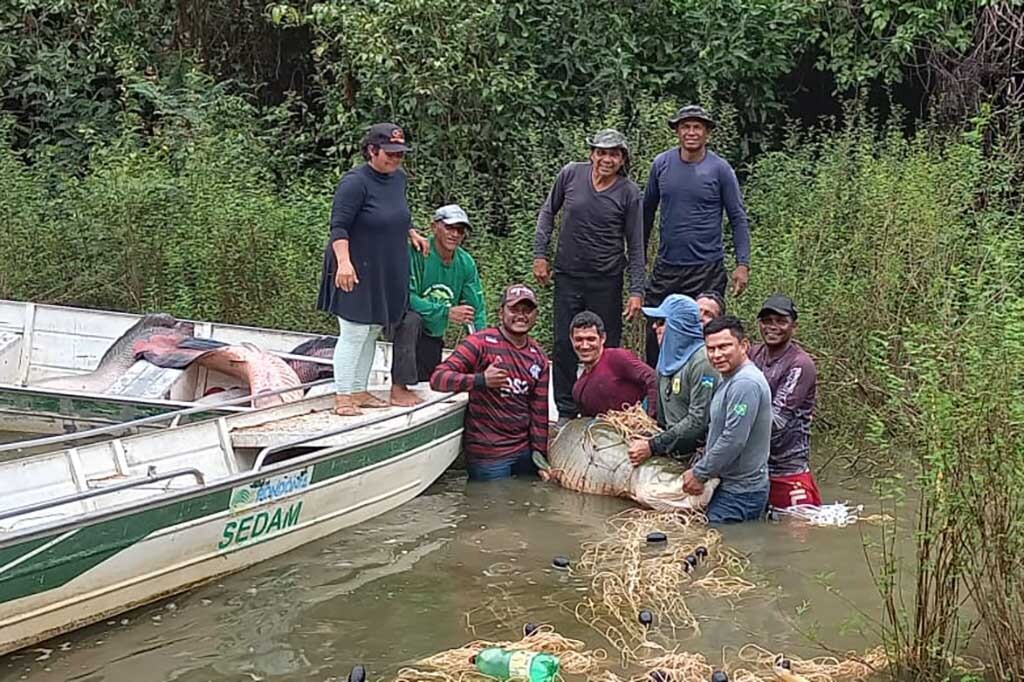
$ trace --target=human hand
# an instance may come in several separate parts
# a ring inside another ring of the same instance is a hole
[[[646,439],[635,439],[629,444],[628,455],[630,462],[633,466],[638,466],[651,457],[650,441]]]
[[[430,245],[429,240],[420,235],[416,229],[412,228],[409,231],[409,240],[414,249],[418,251],[425,256],[429,255]]]
[[[704,491],[704,484],[697,479],[696,478],[693,473],[693,469],[692,468],[685,471],[683,477],[683,491],[691,495],[701,495]]]
[[[549,284],[551,280],[551,276],[548,262],[546,258],[535,258],[533,266],[533,274],[538,283],[545,286]]]
[[[491,389],[499,389],[505,386],[509,375],[508,371],[496,364],[492,364],[484,370],[485,385]]]
[[[623,315],[624,319],[631,320],[640,312],[642,305],[642,298],[638,295],[631,295],[628,299]]]
[[[357,274],[353,265],[350,260],[339,262],[335,278],[335,286],[340,289],[346,292],[351,292],[359,282]]]
[[[474,321],[475,311],[473,307],[469,305],[460,305],[458,306],[454,306],[449,309],[449,318],[450,322],[457,325],[470,323]]]
[[[749,279],[749,266],[740,263],[735,269],[732,274],[732,287],[730,292],[732,296],[741,296],[747,287]]]

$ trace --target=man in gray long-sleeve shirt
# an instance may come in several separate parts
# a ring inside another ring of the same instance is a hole
[[[740,295],[745,288],[749,277],[750,231],[738,182],[730,164],[707,148],[708,138],[716,123],[702,107],[690,105],[682,108],[668,122],[679,138],[679,146],[659,154],[652,163],[644,196],[644,239],[645,249],[654,226],[655,215],[660,205],[660,227],[658,252],[646,290],[645,306],[656,307],[669,294],[677,293],[696,298],[701,291],[714,291],[724,297],[726,286],[722,223],[723,209],[732,227],[737,266],[732,275],[732,295]],[[646,347],[647,362],[653,366],[657,362],[658,346],[652,330],[648,327]]]
[[[704,455],[684,475],[684,490],[691,494],[701,494],[704,484],[713,477],[721,480],[706,510],[709,523],[731,523],[759,519],[767,507],[769,491],[768,464],[772,427],[771,391],[763,374],[747,357],[749,345],[741,322],[731,315],[710,321],[704,330],[705,344],[709,360],[722,377],[711,402],[708,441]]]
[[[585,310],[593,311],[604,321],[608,347],[619,347],[621,338],[623,272],[628,261],[630,294],[625,315],[631,319],[641,307],[644,283],[644,261],[641,193],[639,187],[624,174],[629,152],[625,137],[616,130],[601,130],[587,141],[591,149],[589,162],[571,163],[562,168],[538,216],[534,250],[534,276],[543,286],[552,281],[547,254],[557,213],[562,212],[554,271],[554,350],[552,371],[555,399],[561,420],[578,416],[571,394],[577,373],[577,358],[572,346],[569,327],[575,315]]]

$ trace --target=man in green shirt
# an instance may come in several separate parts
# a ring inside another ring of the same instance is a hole
[[[475,260],[460,246],[470,228],[468,216],[456,203],[438,208],[433,217],[430,249],[427,256],[410,248],[409,309],[390,334],[393,341],[391,405],[412,407],[423,400],[407,387],[427,380],[441,360],[444,334],[449,325],[470,325],[477,330],[486,328],[486,313],[483,292]]]
[[[668,455],[687,461],[706,440],[709,423],[709,407],[719,376],[709,362],[705,349],[699,305],[691,298],[681,294],[671,294],[659,306],[641,308],[645,315],[654,320],[654,330],[660,342],[660,352],[656,368],[659,382],[658,422],[664,431],[651,438],[636,438],[630,444],[628,456],[635,467],[653,455]]]

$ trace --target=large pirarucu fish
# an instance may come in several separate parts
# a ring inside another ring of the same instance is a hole
[[[172,336],[155,335],[146,340],[136,342],[134,348],[136,355],[159,367],[183,369],[195,363],[248,383],[254,407],[266,407],[301,400],[304,390],[297,388],[301,382],[295,371],[283,360],[248,343],[232,345],[216,340],[201,338],[178,339]],[[274,392],[290,387],[296,387],[296,391]]]
[[[61,390],[82,391],[101,393],[110,388],[136,361],[134,346],[138,343],[159,337],[168,336],[178,340],[191,336],[194,332],[194,323],[182,321],[164,313],[146,314],[120,337],[114,341],[101,358],[95,370],[81,375],[48,379],[36,382],[35,386]]]
[[[706,506],[718,482],[717,478],[707,482],[701,495],[689,495],[683,491],[683,475],[687,467],[675,460],[665,457],[653,457],[635,468],[628,459],[628,443],[616,429],[599,419],[572,419],[562,428],[550,444],[547,458],[534,456],[538,467],[545,471],[547,478],[568,489],[593,494],[626,497],[657,511],[701,510]]]

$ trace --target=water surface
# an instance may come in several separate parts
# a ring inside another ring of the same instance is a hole
[[[372,680],[385,679],[414,660],[477,638],[516,639],[524,621],[552,623],[563,634],[585,640],[589,647],[608,647],[600,635],[575,620],[571,610],[586,583],[549,567],[552,555],[580,556],[580,543],[605,538],[607,518],[628,507],[626,501],[578,494],[534,481],[518,480],[486,484],[467,484],[463,473],[452,471],[412,502],[376,519],[211,584],[0,659],[0,678],[52,682],[123,682],[154,681],[199,682],[317,680],[345,677],[356,662],[367,666]],[[879,602],[863,555],[862,536],[877,533],[871,526],[819,529],[786,522],[748,524],[723,530],[725,542],[750,556],[758,591],[739,599],[687,598],[702,624],[699,637],[683,632],[671,643],[721,662],[723,648],[734,650],[748,642],[798,655],[821,655],[807,635],[843,651],[877,645],[877,637],[857,627],[857,608],[879,616]],[[870,495],[823,483],[824,498],[869,501]]]

